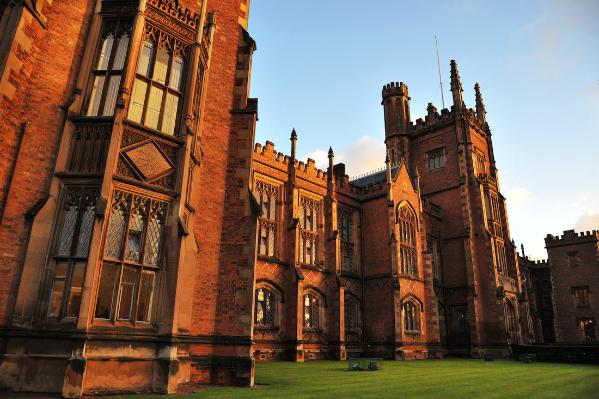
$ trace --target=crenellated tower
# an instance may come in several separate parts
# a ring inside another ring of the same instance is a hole
[[[409,163],[410,156],[409,151],[410,111],[408,88],[403,82],[392,82],[382,87],[382,104],[384,108],[385,134],[385,142],[387,147],[387,151],[393,165],[399,164],[402,158]]]

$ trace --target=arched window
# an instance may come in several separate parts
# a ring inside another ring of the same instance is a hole
[[[418,274],[416,250],[416,220],[415,215],[411,208],[406,203],[398,208],[398,216],[400,252],[400,263],[401,273],[404,274],[416,276]]]
[[[276,298],[274,292],[266,288],[263,287],[256,290],[255,311],[255,326],[260,327],[271,327],[275,326],[276,304]]]
[[[402,305],[402,309],[404,325],[404,332],[414,334],[420,334],[420,313],[418,304],[411,300],[409,300]]]
[[[350,295],[345,295],[344,305],[345,337],[346,342],[355,342],[360,340],[362,326],[361,315],[361,310],[360,303],[357,299]]]
[[[518,343],[519,339],[518,338],[518,327],[517,323],[516,312],[512,301],[507,300],[505,305],[506,317],[506,329],[508,337],[508,341],[511,343]]]
[[[304,328],[308,330],[315,330],[320,329],[320,310],[321,312],[320,303],[320,298],[312,293],[304,295]]]

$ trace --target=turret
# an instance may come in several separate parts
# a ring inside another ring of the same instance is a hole
[[[453,100],[453,104],[456,111],[460,111],[465,108],[463,100],[462,92],[463,92],[461,81],[455,60],[451,60],[450,64],[451,66],[451,89]]]
[[[474,87],[475,91],[476,103],[476,114],[477,118],[482,125],[485,126],[486,124],[486,112],[482,96],[480,92],[480,87],[478,83],[476,83]]]
[[[402,157],[409,161],[409,142],[407,137],[410,127],[410,112],[408,91],[408,87],[402,82],[392,82],[382,87],[382,104],[384,108],[385,128],[385,141],[392,165],[396,165]]]

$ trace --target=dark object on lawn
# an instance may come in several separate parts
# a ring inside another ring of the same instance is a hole
[[[484,360],[487,361],[494,361],[494,356],[491,354],[484,354]]]
[[[519,356],[519,360],[524,363],[532,363],[536,362],[536,355],[534,354],[523,354]]]
[[[349,370],[354,371],[376,371],[381,369],[381,358],[350,358],[349,361]]]

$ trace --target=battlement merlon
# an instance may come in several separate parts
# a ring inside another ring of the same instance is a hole
[[[595,230],[578,233],[573,230],[565,230],[561,236],[555,236],[548,234],[545,238],[545,243],[547,248],[557,246],[569,245],[585,243],[592,242],[599,242],[599,231]]]
[[[394,96],[407,97],[408,100],[410,100],[408,93],[408,87],[402,82],[392,82],[383,86],[382,95],[383,101],[388,98]]]

